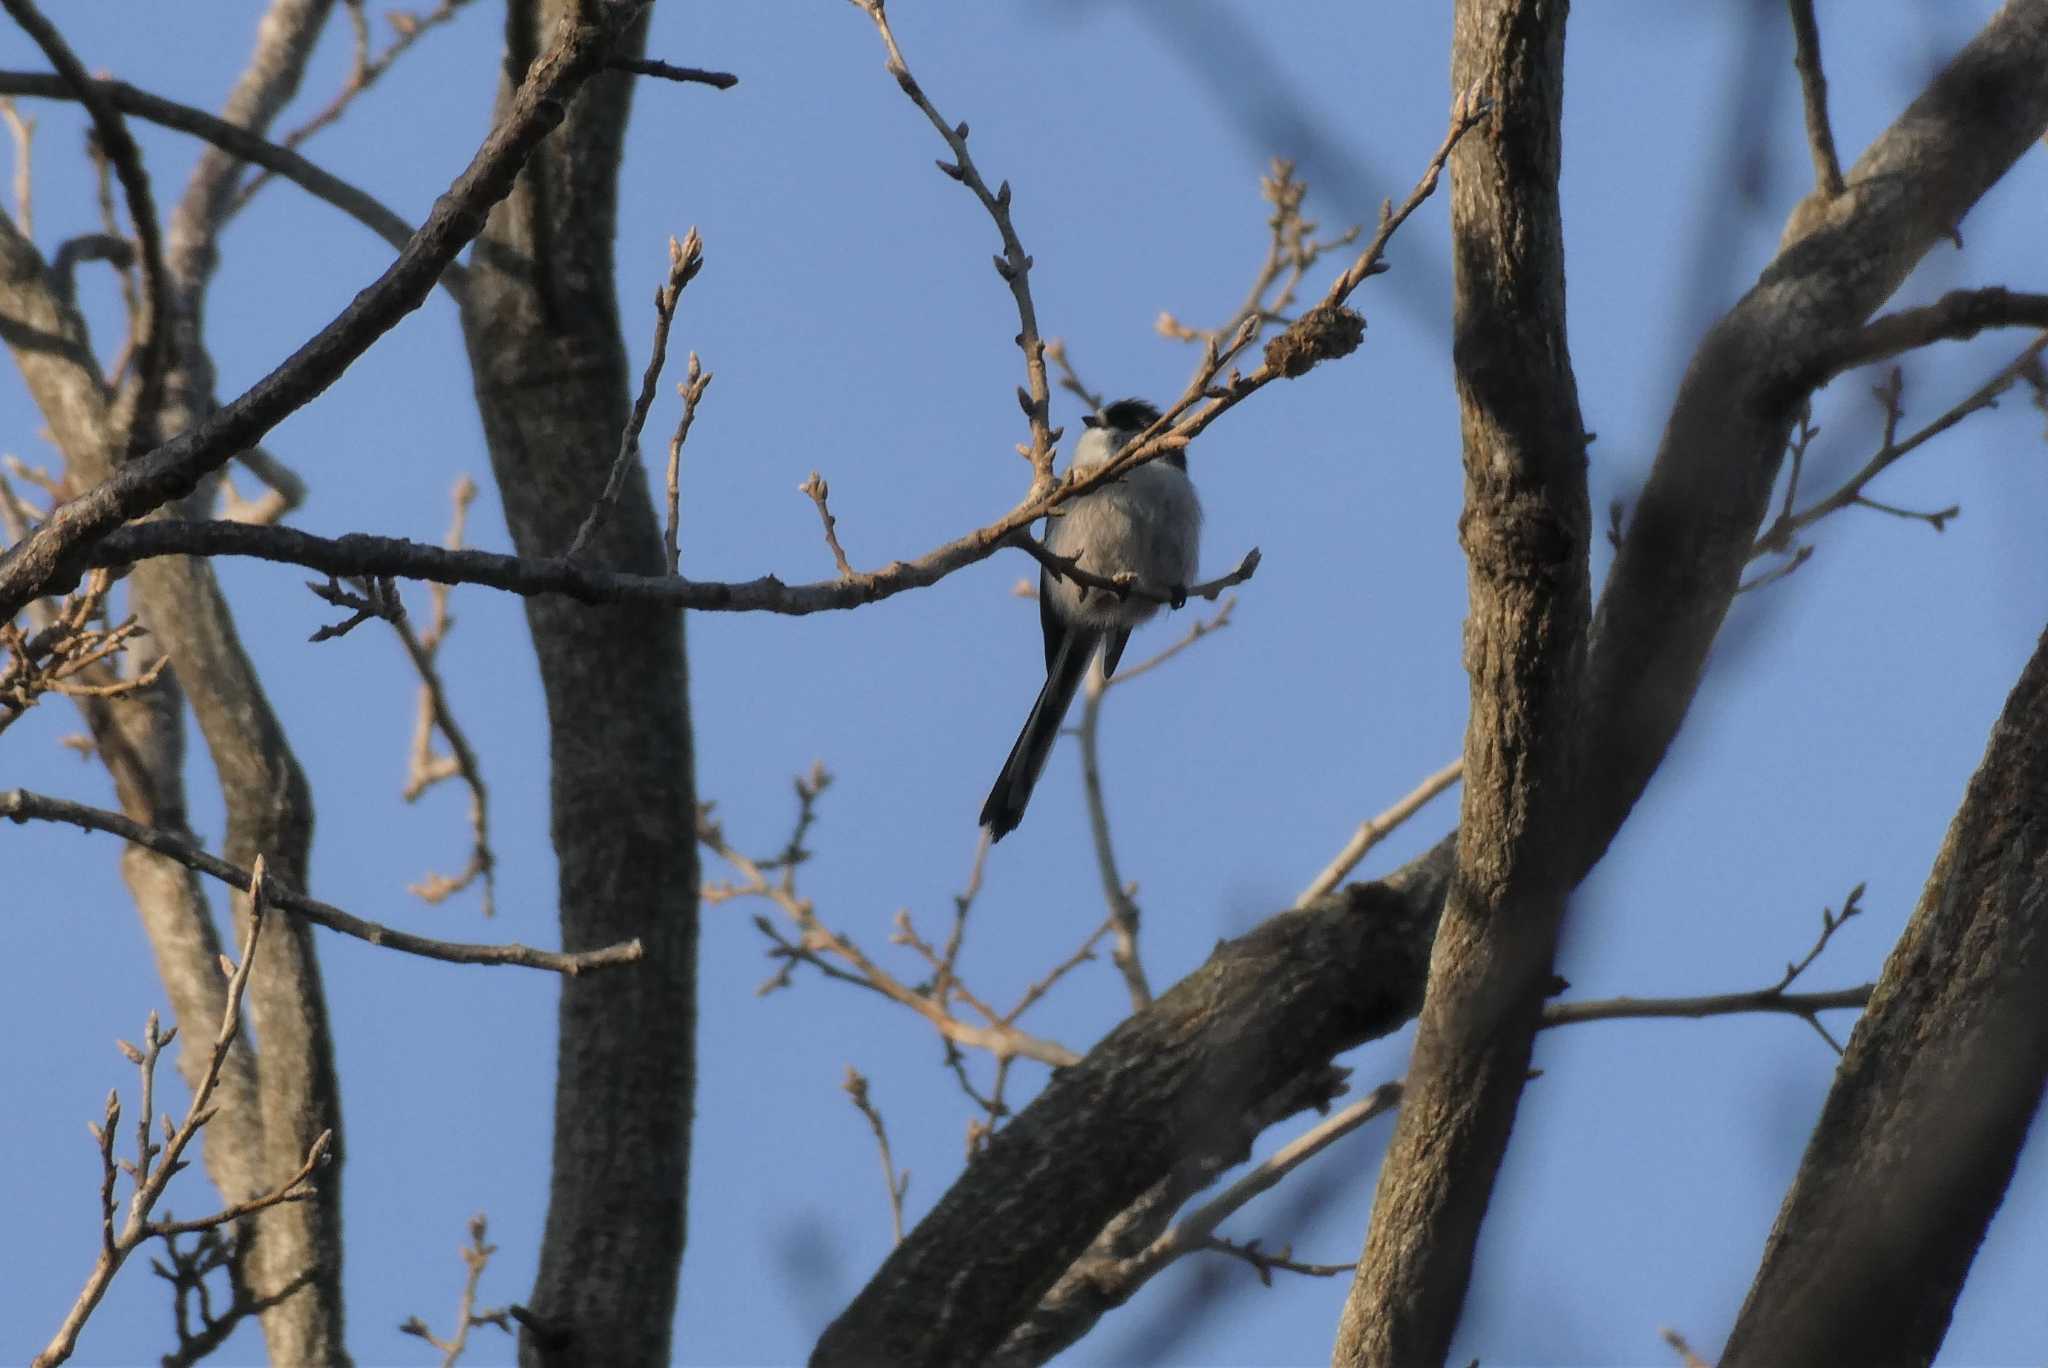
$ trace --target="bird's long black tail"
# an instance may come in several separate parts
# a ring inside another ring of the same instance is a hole
[[[1019,824],[1075,694],[1095,656],[1101,633],[1070,629],[1050,664],[1044,686],[981,811],[980,824],[990,830],[992,841],[998,841]]]

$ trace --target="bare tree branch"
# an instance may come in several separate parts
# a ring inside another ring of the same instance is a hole
[[[679,555],[680,464],[682,452],[695,418],[697,408],[714,375],[702,369],[697,352],[689,353],[685,379],[676,387],[685,405],[669,445],[666,473],[666,516],[663,540],[667,573],[671,579],[679,578]]]
[[[608,510],[616,502],[628,472],[638,456],[638,440],[652,402],[665,361],[668,335],[681,294],[703,266],[701,236],[693,226],[679,244],[672,236],[669,241],[669,270],[667,280],[655,295],[656,320],[651,351],[637,400],[621,433],[616,454],[602,494],[592,506],[561,558],[574,561],[594,534]]]
[[[2048,1080],[2048,942],[2041,929],[2048,898],[2048,633],[2044,633],[1994,726],[1984,756],[1930,871],[1924,892],[1856,1029],[1722,1357],[1724,1368],[1756,1364],[1930,1362],[1938,1351],[1969,1267],[2009,1184]]]
[[[402,539],[355,533],[331,539],[289,527],[252,525],[233,521],[147,522],[120,528],[81,553],[88,568],[118,567],[161,556],[244,556],[300,566],[347,579],[403,577],[448,584],[473,583],[528,597],[555,594],[584,604],[650,604],[704,611],[769,612],[791,615],[847,610],[928,585],[992,553],[1017,532],[1013,527],[1000,537],[984,535],[1013,521],[1011,516],[954,542],[917,562],[895,562],[882,570],[792,586],[771,575],[733,584],[597,568],[561,558],[520,557],[467,548],[455,550]],[[1169,604],[1175,596],[1169,589],[1094,574],[1021,538],[1013,541],[1055,572],[1091,588]],[[1185,597],[1211,599],[1250,578],[1260,563],[1255,549],[1232,572],[1185,588]]]
[[[1138,947],[1138,934],[1141,915],[1135,897],[1136,884],[1125,884],[1118,868],[1101,777],[1099,735],[1102,707],[1109,690],[1157,668],[1209,635],[1228,626],[1236,600],[1232,596],[1208,619],[1198,619],[1179,640],[1112,678],[1106,678],[1098,667],[1088,672],[1081,718],[1074,731],[1081,754],[1085,796],[1097,866],[1116,939],[1112,960],[1124,980],[1133,1011],[1142,1011],[1153,999]]]
[[[201,138],[237,158],[289,180],[316,197],[349,215],[395,248],[403,250],[415,231],[411,224],[365,192],[328,173],[300,155],[204,111],[158,97],[116,80],[90,82],[111,106],[122,113]],[[77,94],[59,78],[36,73],[0,71],[0,94],[38,98],[73,99]],[[467,273],[452,257],[436,283],[459,299]]]
[[[1416,814],[1426,804],[1458,781],[1463,774],[1464,762],[1462,756],[1424,779],[1408,794],[1379,814],[1362,823],[1344,847],[1304,890],[1293,905],[1298,908],[1306,906],[1333,891],[1376,845]]]
[[[615,57],[606,61],[607,68],[683,84],[703,84],[722,90],[729,89],[738,84],[740,78],[730,73],[675,65],[655,59]]]
[[[437,664],[438,653],[452,624],[447,608],[450,586],[431,585],[432,614],[426,632],[415,634],[405,616],[393,619],[393,626],[422,681],[407,783],[400,796],[410,804],[443,778],[460,777],[469,793],[472,842],[470,857],[461,873],[454,876],[431,874],[408,889],[430,902],[438,902],[480,879],[482,884],[481,910],[486,918],[495,915],[495,856],[489,840],[489,795],[478,756],[456,718]],[[445,544],[454,549],[462,544],[468,509],[477,488],[466,474],[454,485],[454,511]],[[431,738],[437,729],[447,742],[450,753],[440,758],[432,755]]]
[[[849,1064],[842,1087],[855,1107],[867,1121],[876,1140],[887,1191],[893,1241],[900,1243],[903,1232],[902,1204],[910,1181],[908,1170],[899,1174],[893,1162],[885,1124],[869,1095],[868,1080]]]
[[[1052,482],[1053,445],[1060,437],[1050,426],[1050,396],[1044,351],[1029,285],[1032,258],[1024,252],[1010,215],[1011,189],[1007,180],[991,193],[967,147],[968,124],[950,124],[938,113],[907,66],[890,25],[883,0],[849,0],[871,18],[888,53],[886,69],[947,143],[954,160],[938,162],[938,170],[967,187],[976,196],[995,224],[1004,248],[994,265],[1013,295],[1020,325],[1016,341],[1025,358],[1027,382],[1017,393],[1030,427],[1031,443],[1019,451],[1032,464],[1034,495]]]
[[[410,1317],[398,1327],[401,1332],[421,1339],[443,1354],[442,1368],[454,1368],[467,1348],[470,1329],[490,1324],[509,1333],[519,1308],[508,1307],[480,1312],[476,1307],[477,1294],[482,1274],[498,1248],[486,1241],[487,1223],[485,1215],[480,1212],[467,1223],[471,1242],[459,1251],[466,1271],[458,1303],[454,1330],[446,1337],[437,1336],[417,1314]]]
[[[224,1007],[206,1068],[195,1087],[183,1121],[175,1126],[164,1116],[164,1142],[160,1147],[151,1140],[154,1072],[160,1051],[174,1039],[178,1029],[160,1033],[155,1013],[149,1016],[142,1050],[121,1041],[123,1051],[141,1071],[141,1099],[136,1158],[132,1164],[122,1163],[135,1185],[125,1221],[116,1229],[114,1131],[121,1112],[117,1093],[109,1093],[104,1124],[92,1127],[102,1157],[102,1249],[87,1281],[56,1334],[32,1361],[36,1368],[53,1368],[69,1359],[79,1334],[128,1256],[147,1240],[221,1227],[259,1211],[311,1197],[310,1178],[327,1160],[331,1134],[317,1138],[296,1173],[276,1188],[237,1202],[195,1222],[150,1218],[169,1181],[187,1166],[181,1156],[214,1115],[213,1092],[240,1028],[241,1003],[248,983],[263,922],[265,897],[255,894],[239,962],[221,961],[228,980]],[[260,858],[253,871],[253,885],[260,889],[265,881]]]
[[[1210,1137],[1184,1125],[1189,1115],[1223,1118],[1244,1096],[1266,1093],[1352,1042],[1413,1012],[1449,866],[1442,846],[1383,882],[1346,888],[1223,946],[1206,965],[1116,1030],[1004,1127],[1004,1144],[983,1149],[820,1340],[815,1363],[946,1363],[987,1353],[1036,1306],[1044,1267],[1072,1265],[1109,1224],[1191,1155],[1210,1153]],[[1587,735],[1575,860],[1582,870],[1597,861],[1653,773],[1683,717],[1762,520],[1797,405],[1773,411],[1756,403],[1776,382],[1763,372],[1865,317],[2048,126],[2048,3],[2023,0],[2007,7],[1859,163],[1839,217],[1791,246],[1752,293],[1709,335],[1687,376],[1661,452],[1602,597],[1586,672],[1586,704],[1604,723]],[[1000,1259],[991,1256],[985,1232],[999,1223],[1006,1236]],[[1060,1193],[1058,1202],[1022,1203],[1024,1193]]]
[[[924,1018],[949,1043],[987,1050],[999,1058],[1021,1056],[1059,1067],[1077,1062],[1080,1056],[1056,1042],[1037,1038],[1015,1027],[992,1007],[967,994],[963,999],[983,1017],[983,1026],[959,1019],[939,991],[912,987],[878,964],[852,940],[822,924],[810,900],[798,893],[794,873],[803,856],[799,846],[814,802],[831,778],[817,766],[807,779],[798,781],[800,808],[797,831],[780,860],[765,865],[736,850],[706,809],[699,819],[698,840],[739,872],[740,881],[708,884],[702,892],[706,901],[717,903],[741,897],[763,898],[779,909],[798,930],[793,942],[778,936],[765,921],[756,923],[776,944],[785,967],[768,986],[782,987],[793,964],[810,964],[832,977],[869,989]],[[906,922],[899,921],[896,939],[921,953],[949,994],[963,992],[940,953],[917,938]],[[841,970],[824,956],[828,954],[849,967]],[[779,867],[781,878],[770,879],[771,869]]]
[[[1927,424],[1903,438],[1897,432],[1902,419],[1903,377],[1896,367],[1873,391],[1884,411],[1883,433],[1877,452],[1836,490],[1796,513],[1792,508],[1805,441],[1810,439],[1811,429],[1802,428],[1803,437],[1793,442],[1794,466],[1783,509],[1752,545],[1752,557],[1772,552],[1794,555],[1794,561],[1776,573],[1788,573],[1811,554],[1811,546],[1794,547],[1795,538],[1804,529],[1841,510],[1853,506],[1881,507],[1863,493],[1873,480],[1892,465],[1971,416],[1995,407],[1997,400],[2014,385],[2040,370],[2042,353],[2048,350],[2048,332],[2043,333],[1972,393]],[[1960,511],[1952,508],[1928,519],[1940,531],[1942,520]]]
[[[379,946],[450,963],[521,966],[548,970],[570,976],[636,962],[643,956],[639,941],[631,941],[596,950],[568,953],[539,950],[516,944],[482,945],[434,940],[367,921],[281,886],[273,877],[264,887],[270,902],[312,923]],[[16,788],[0,792],[0,817],[19,822],[32,820],[55,821],[116,835],[244,892],[254,891],[251,873],[201,851],[179,837],[148,828],[121,815]]]
[[[520,165],[563,117],[569,97],[602,63],[615,37],[609,27],[595,22],[566,22],[466,171],[436,203],[433,212],[392,265],[293,356],[240,397],[57,510],[44,525],[0,557],[0,618],[11,617],[23,604],[79,570],[77,554],[121,524],[189,491],[195,483],[330,385],[350,363],[424,299],[449,262],[483,225],[483,212],[509,192]]]
[[[1933,304],[1885,315],[1850,333],[1812,358],[1811,368],[1796,387],[1803,393],[1847,370],[1937,342],[1966,340],[1989,328],[2016,327],[2048,329],[2048,294],[2016,293],[2001,287],[1951,291]]]
[[[1789,0],[1789,9],[1796,42],[1795,64],[1801,80],[1808,140],[1814,166],[1817,191],[1829,200],[1841,195],[1845,189],[1829,118],[1826,81],[1821,60],[1819,33],[1812,0]]]

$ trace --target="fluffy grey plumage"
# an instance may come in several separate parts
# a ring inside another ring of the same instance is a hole
[[[1126,473],[1118,480],[1067,503],[1062,514],[1049,519],[1044,544],[1058,555],[1077,558],[1084,569],[1105,577],[1130,572],[1142,585],[1155,590],[1184,589],[1195,580],[1202,511],[1179,451]],[[1047,672],[1044,686],[982,810],[980,820],[996,841],[1018,826],[1072,699],[1091,664],[1100,652],[1105,675],[1113,675],[1133,628],[1157,614],[1157,603],[1086,588],[1042,572],[1039,596]],[[1102,464],[1160,415],[1144,400],[1127,398],[1086,419],[1087,430],[1075,446],[1073,467],[1081,471]]]

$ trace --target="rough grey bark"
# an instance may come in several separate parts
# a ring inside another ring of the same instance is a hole
[[[1601,719],[1580,737],[1574,881],[1597,861],[1644,789],[1684,717],[1756,536],[1797,404],[1819,376],[1816,359],[1862,322],[2048,127],[2048,0],[2013,0],[1851,168],[1849,192],[1767,268],[1758,284],[1707,336],[1689,368],[1657,458],[1593,620],[1582,715]],[[1284,940],[1339,958],[1361,943],[1320,938],[1315,924],[1284,913],[1253,935],[1272,947],[1265,959],[1244,958],[1228,946],[1181,986],[1212,997],[1226,981],[1237,1009],[1263,1018],[1253,1023],[1191,1013],[1179,989],[1121,1027],[1023,1111],[1010,1127],[1011,1146],[985,1151],[895,1251],[819,1343],[815,1363],[971,1363],[995,1344],[1099,1231],[1174,1165],[1172,1146],[1145,1143],[1125,1162],[1111,1157],[1134,1136],[1167,1133],[1188,1108],[1235,1101],[1199,1091],[1212,1075],[1191,1065],[1237,1041],[1287,1040],[1273,1067],[1302,1058],[1322,1065],[1346,1038],[1328,1024],[1341,1014],[1319,992],[1414,1004],[1420,999],[1422,956],[1346,959],[1328,981],[1289,978]],[[1023,1211],[1006,1194],[1022,1186],[1040,1195],[1034,1210]],[[1400,915],[1433,925],[1438,904],[1408,906]],[[1139,1059],[1122,1044],[1143,1039],[1154,1053]]]
[[[1205,965],[1110,1033],[1081,1063],[1054,1073],[1042,1094],[997,1134],[820,1340],[813,1365],[981,1364],[1110,1222],[1169,1174],[1219,1158],[1236,1163],[1249,1149],[1240,1118],[1346,1048],[1397,1029],[1419,1008],[1424,969],[1451,865],[1448,842],[1385,882],[1349,886],[1303,909],[1280,913],[1246,936],[1222,944]]]
[[[289,1179],[322,1132],[331,1132],[330,1157],[311,1200],[275,1207],[257,1216],[242,1277],[258,1301],[279,1300],[262,1313],[267,1351],[274,1363],[347,1363],[342,1290],[341,1202],[344,1149],[333,1041],[311,927],[298,918],[285,918],[262,939],[246,998],[260,1053],[256,1076],[263,1148],[253,1159],[261,1190]],[[171,662],[219,774],[228,820],[221,854],[246,866],[259,856],[292,887],[309,888],[313,813],[310,787],[236,632],[233,616],[208,561],[180,558],[137,569],[129,581],[132,605]],[[166,359],[161,408],[140,418],[162,435],[185,431],[217,407],[203,321],[205,296],[218,259],[217,242],[241,163],[208,148],[171,217],[166,236]],[[260,23],[255,48],[223,110],[223,119],[260,134],[293,94],[332,5],[331,0],[275,0]],[[199,514],[213,501],[210,480],[183,507]],[[247,932],[248,899],[234,896],[238,937]]]
[[[1406,1094],[1380,1174],[1368,1236],[1337,1331],[1334,1363],[1388,1368],[1444,1360],[1459,1319],[1481,1224],[1514,1122],[1551,973],[1566,891],[1577,880],[1570,847],[1581,678],[1590,606],[1585,441],[1566,336],[1563,231],[1558,193],[1567,5],[1558,0],[1459,0],[1452,30],[1452,87],[1492,98],[1494,119],[1458,146],[1450,162],[1454,269],[1453,364],[1460,406],[1466,498],[1459,529],[1469,568],[1464,658],[1471,686],[1456,870],[1435,941]]]
[[[1720,1364],[1724,1365],[1927,1364],[1939,1348],[1968,1269],[2009,1183],[2048,1078],[2048,634],[2044,634],[2003,709],[1915,910],[1854,1033]]]
[[[683,1241],[692,1100],[697,889],[693,772],[681,614],[655,605],[586,606],[549,596],[525,600],[548,707],[553,837],[558,857],[562,947],[574,951],[639,936],[647,959],[624,974],[562,983],[551,1195],[538,1279],[528,1303],[545,1330],[521,1335],[523,1363],[618,1365],[667,1363]],[[490,219],[474,254],[463,321],[486,437],[513,540],[522,557],[562,554],[603,487],[628,410],[628,372],[613,273],[616,191],[632,78],[615,73],[594,77]],[[631,478],[584,554],[594,564],[651,574],[663,572],[661,538],[644,479]],[[511,5],[506,80],[515,82],[550,27],[575,7],[566,0]],[[644,15],[616,51],[637,54],[644,38]],[[660,243],[648,243],[641,261],[665,269]]]

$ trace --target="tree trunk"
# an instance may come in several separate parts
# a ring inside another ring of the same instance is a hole
[[[2044,634],[1991,734],[1985,757],[1947,834],[1917,907],[1853,1033],[1823,1113],[1768,1241],[1762,1264],[1721,1360],[1722,1368],[1750,1365],[1927,1364],[1942,1342],[1967,1271],[2011,1179],[2048,1077],[2048,632]]]
[[[616,1365],[667,1364],[683,1240],[692,1102],[698,883],[692,755],[681,615],[672,609],[629,605],[594,607],[544,596],[524,601],[545,691],[550,733],[552,832],[559,860],[559,911],[563,949],[580,950],[639,936],[648,957],[625,973],[564,980],[560,1008],[554,1147],[547,1226],[530,1307],[540,1326],[521,1335],[523,1363]],[[560,556],[602,491],[628,411],[628,373],[613,276],[616,188],[632,78],[614,72],[593,77],[490,218],[475,250],[463,321],[485,433],[511,534],[522,557]],[[632,477],[583,554],[599,566],[651,574],[664,572],[660,533],[644,479]],[[508,21],[507,92],[569,2],[514,3]],[[619,47],[636,54],[644,41],[645,13]],[[666,265],[651,243],[645,262]]]

